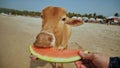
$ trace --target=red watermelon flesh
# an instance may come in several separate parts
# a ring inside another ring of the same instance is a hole
[[[53,62],[70,62],[75,61],[80,59],[80,57],[78,53],[80,50],[70,49],[63,50],[52,48],[42,48],[34,46],[30,46],[30,50],[32,54],[37,56],[37,57],[46,61]],[[83,51],[82,49],[81,51]],[[41,56],[42,56],[42,57],[41,58]],[[47,58],[46,59],[46,57],[47,57]]]
[[[52,48],[42,48],[33,46],[31,47],[35,50],[34,51],[42,55],[48,56],[55,57],[68,58],[72,56],[78,56],[78,51],[81,51],[79,50],[63,50]]]

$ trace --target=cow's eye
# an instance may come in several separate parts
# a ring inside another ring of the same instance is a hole
[[[43,15],[39,16],[42,18],[43,18]]]
[[[62,21],[65,21],[66,19],[67,18],[63,18]]]

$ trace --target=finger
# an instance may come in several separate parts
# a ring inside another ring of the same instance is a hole
[[[82,68],[88,68],[86,66],[82,64],[81,67]]]
[[[93,59],[93,55],[95,54],[91,53],[85,53],[81,51],[80,50],[79,54],[81,57],[86,59],[91,60]]]
[[[79,68],[88,68],[80,61],[76,61],[78,62],[75,62],[76,67]]]
[[[77,68],[81,68],[81,66],[82,62],[80,61],[76,61],[75,64]]]

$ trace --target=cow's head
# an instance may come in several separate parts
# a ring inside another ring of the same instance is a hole
[[[84,23],[82,22],[84,21],[81,21],[77,19],[71,19],[66,16],[66,12],[67,13],[65,9],[64,8],[56,7],[48,6],[50,7],[45,8],[41,13],[42,23],[42,27],[41,32],[37,35],[36,40],[34,43],[35,46],[42,47],[50,47],[55,46],[56,42],[56,38],[55,34],[60,33],[61,30],[63,29],[64,25],[78,26]]]

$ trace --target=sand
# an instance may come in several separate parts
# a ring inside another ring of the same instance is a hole
[[[39,18],[28,17],[20,16],[4,16],[0,15],[0,68],[51,68],[51,64],[46,62],[40,61],[31,61],[29,57],[30,53],[28,47],[34,42],[36,35],[40,32],[41,26],[41,19]],[[71,38],[69,42],[69,48],[76,49],[82,49],[87,50],[93,52],[97,52],[105,54],[109,56],[120,56],[120,26],[112,25],[98,24],[88,23],[84,23],[86,24],[77,27],[73,27],[73,32]],[[74,64],[75,63],[66,63],[65,66],[65,68],[76,68]]]

